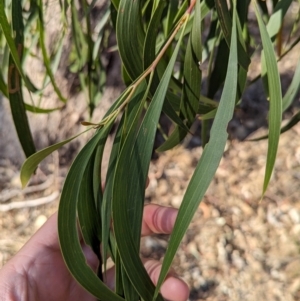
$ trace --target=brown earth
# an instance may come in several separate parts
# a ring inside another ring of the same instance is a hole
[[[190,300],[300,300],[300,204],[299,200],[300,160],[300,146],[299,142],[300,124],[281,136],[278,156],[275,171],[269,188],[264,198],[260,202],[267,148],[267,142],[228,142],[227,149],[216,175],[205,196],[182,243],[174,262],[174,267],[183,278],[189,283],[191,290]],[[151,164],[149,175],[150,183],[146,193],[146,201],[168,206],[179,207],[185,190],[202,151],[199,147],[190,150],[180,147],[166,153],[161,154]],[[55,200],[48,204],[29,208],[22,208],[0,213],[0,264],[4,264],[29,238],[58,207],[58,197],[54,195]],[[58,168],[58,157],[54,155],[47,163],[47,176],[40,170],[31,186],[36,188],[36,192],[20,191],[19,171],[8,166],[0,170],[2,187],[0,211],[10,204],[48,196],[60,190],[66,171]],[[167,244],[166,236],[144,238],[142,252],[143,256],[161,258]],[[40,182],[44,183],[45,188],[37,186]]]

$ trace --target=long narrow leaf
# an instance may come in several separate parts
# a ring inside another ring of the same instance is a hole
[[[22,68],[21,63],[20,57],[18,51],[18,47],[23,47],[23,45],[22,44],[17,46],[15,44],[12,36],[11,35],[11,29],[8,22],[5,11],[5,7],[4,5],[5,1],[1,0],[0,3],[0,24],[2,28],[2,30],[4,34],[11,53],[16,68],[20,74],[26,85],[26,87],[31,91],[35,93],[36,89],[25,74],[24,73]],[[17,14],[16,18],[20,18]]]
[[[267,30],[271,39],[275,37],[278,33],[280,29],[283,22],[283,19],[289,7],[290,7],[293,0],[280,0],[282,1],[278,1],[277,5],[275,6],[274,11],[271,16],[267,25]]]
[[[288,108],[292,103],[299,90],[300,86],[300,60],[298,60],[298,65],[297,63],[296,69],[294,74],[293,79],[286,93],[283,98],[282,103],[282,110],[283,112],[288,109]]]
[[[24,102],[23,97],[22,86],[22,82],[19,70],[17,69],[13,59],[12,53],[11,52],[9,59],[8,86],[8,94],[10,103],[11,111],[18,136],[20,142],[23,150],[27,158],[28,157],[35,153],[35,147],[29,124],[27,116]],[[22,7],[20,1],[14,1],[12,4],[12,24],[15,35],[14,43],[18,48],[18,56],[21,61],[22,57],[24,44],[24,38],[23,34],[24,28],[22,16]]]
[[[280,80],[278,68],[276,58],[271,40],[261,16],[256,1],[255,4],[255,9],[260,31],[263,47],[265,62],[267,70],[268,83],[269,89],[270,102],[269,117],[269,133],[268,150],[266,168],[264,181],[263,188],[263,196],[267,188],[272,174],[275,163],[279,140],[280,135],[280,131],[282,116],[282,96]]]
[[[144,81],[138,88],[132,98],[128,106],[127,110],[129,113],[126,117],[126,119],[124,115],[121,122],[122,127],[119,126],[118,132],[116,137],[117,140],[114,143],[114,147],[111,155],[109,168],[106,180],[106,186],[104,191],[103,202],[101,207],[102,225],[102,238],[103,246],[102,244],[103,255],[105,259],[109,248],[108,243],[110,231],[111,217],[112,202],[113,188],[113,178],[115,171],[112,166],[116,164],[117,156],[121,147],[121,143],[120,139],[124,140],[128,135],[128,133],[131,133],[132,140],[130,144],[134,142],[135,135],[134,134],[136,131],[134,127],[136,126],[142,112],[146,99],[148,90],[146,85]],[[119,132],[120,128],[122,131],[122,133]]]
[[[78,212],[78,218],[82,235],[85,243],[91,247],[96,255],[101,259],[100,252],[100,244],[101,240],[99,239],[101,231],[101,224],[100,224],[96,208],[93,191],[93,168],[95,160],[95,156],[98,152],[94,152],[90,159],[88,163],[82,179],[78,196],[77,210]]]
[[[77,225],[77,203],[80,186],[85,170],[90,158],[99,142],[104,138],[103,131],[100,130],[87,144],[78,155],[72,165],[64,184],[59,207],[58,218],[58,230],[61,249],[65,262],[70,272],[77,281],[87,290],[96,297],[102,300],[109,301],[120,301],[124,299],[112,292],[97,276],[88,265],[85,258],[79,241]]]
[[[30,105],[31,104],[24,103],[25,107],[26,110],[31,112],[33,113],[44,114],[48,114],[55,111],[63,109],[61,108],[63,107],[59,107],[50,109],[46,109]]]
[[[32,174],[33,174],[39,163],[53,152],[71,141],[76,138],[90,129],[87,130],[81,133],[66,140],[50,146],[44,149],[37,152],[28,158],[23,164],[21,168],[20,178],[21,178],[22,187],[24,188],[27,184]]]
[[[66,103],[66,99],[62,94],[58,86],[57,85],[50,65],[50,61],[47,52],[45,44],[45,39],[44,34],[45,30],[44,28],[43,7],[43,2],[44,1],[40,0],[38,1],[39,7],[39,23],[38,21],[39,29],[39,44],[41,48],[42,52],[44,65],[46,69],[47,74],[49,77],[53,87],[58,97],[62,102]]]
[[[184,196],[169,243],[162,267],[156,290],[157,295],[165,278],[169,270],[177,249],[191,221],[194,214],[198,207],[200,202],[204,195],[214,175],[221,159],[226,143],[228,135],[226,130],[229,122],[233,115],[237,85],[238,66],[237,51],[236,21],[234,17],[231,36],[230,55],[226,79],[224,88],[216,116],[211,131],[210,139],[205,148]]]
[[[228,9],[227,2],[228,1],[220,0],[215,0],[215,2],[216,8],[223,33],[228,46],[229,48],[230,44],[231,34],[232,23],[230,13]],[[250,60],[248,55],[244,48],[242,46],[239,40],[238,41],[238,60],[240,65],[246,70],[248,70],[248,67],[250,63]]]
[[[145,38],[145,34],[142,28],[140,16],[140,6],[141,0],[131,1],[121,0],[119,6],[119,11],[117,21],[117,38],[119,50],[120,55],[125,68],[129,76],[134,80],[143,72],[143,63],[141,55]]]
[[[200,2],[196,2],[195,13],[191,32],[185,56],[184,65],[184,80],[180,111],[181,117],[186,123],[186,127],[190,128],[193,123],[199,107],[201,83],[202,74],[198,64],[202,62],[201,24],[201,9]],[[165,151],[177,145],[181,142],[188,132],[181,127],[177,126],[167,141],[157,149],[160,151]]]
[[[180,48],[180,41],[179,41],[173,54],[168,66],[154,95],[140,128],[138,136],[134,145],[125,142],[131,139],[126,139],[119,157],[117,168],[115,174],[113,194],[113,217],[115,234],[122,263],[133,285],[143,300],[147,301],[151,301],[154,293],[155,288],[146,271],[141,261],[138,260],[139,252],[139,236],[140,232],[146,181],[152,150],[157,126],[161,110],[178,52]],[[128,177],[128,170],[131,170],[131,175],[136,175]],[[163,300],[160,296],[158,300]]]

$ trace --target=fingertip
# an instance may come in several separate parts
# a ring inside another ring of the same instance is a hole
[[[149,235],[156,233],[165,234],[169,234],[172,232],[176,218],[178,213],[177,209],[169,207],[165,207],[154,204],[149,204],[144,207],[144,211],[142,229],[142,236]]]
[[[173,270],[170,270],[166,278],[161,287],[160,291],[162,295],[166,300],[175,301],[186,301],[189,297],[190,290],[187,284],[181,279],[177,275]],[[158,280],[160,274],[161,268],[161,264],[157,261],[151,259],[146,261],[145,259],[144,264],[147,271],[154,284],[156,284]]]
[[[161,288],[161,293],[164,298],[168,300],[175,301],[184,301],[188,300],[189,296],[189,288],[186,282],[185,282],[181,279],[174,276],[170,276],[168,277],[167,277]]]

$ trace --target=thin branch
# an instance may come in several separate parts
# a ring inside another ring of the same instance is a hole
[[[8,204],[4,204],[0,205],[0,211],[5,212],[15,209],[19,209],[24,208],[34,207],[49,203],[56,200],[59,196],[59,191],[56,191],[51,194],[51,195],[44,197],[32,200],[23,201],[17,202],[13,202]]]
[[[54,182],[54,177],[50,176],[46,181],[42,183],[37,185],[31,186],[26,187],[24,190],[18,189],[8,190],[10,191],[5,192],[5,191],[0,194],[0,203],[4,203],[13,198],[22,195],[42,191],[50,187]]]

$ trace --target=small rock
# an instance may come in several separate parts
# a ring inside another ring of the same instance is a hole
[[[163,195],[167,194],[169,190],[169,186],[167,181],[166,179],[162,179],[158,182],[158,186],[156,190],[156,194],[159,195]]]
[[[295,279],[292,283],[289,288],[289,290],[293,295],[297,295],[295,294],[299,293],[300,289],[300,278],[296,278],[298,279]]]
[[[193,255],[198,261],[200,258],[200,254],[197,247],[196,243],[194,241],[190,242],[187,246],[187,249],[190,254]]]
[[[44,215],[39,215],[36,219],[34,225],[36,229],[38,229],[47,221],[47,217]]]
[[[18,212],[14,217],[14,221],[16,226],[20,226],[21,225],[27,221],[27,217],[25,213],[24,212],[20,213],[22,212]]]
[[[245,266],[245,262],[243,258],[242,258],[237,250],[234,250],[232,253],[232,262],[235,267],[240,270],[242,270]]]
[[[286,277],[289,279],[297,278],[300,279],[300,259],[299,259],[291,261],[286,267],[285,270]]]
[[[214,218],[219,217],[220,217],[220,213],[218,209],[214,208],[213,207],[211,214],[212,212],[212,217],[216,217]]]
[[[220,217],[215,219],[217,225],[222,226],[224,226],[226,223],[226,221],[224,217]]]
[[[178,208],[179,208],[182,202],[183,198],[183,196],[182,195],[179,195],[172,197],[171,203],[173,207]]]
[[[225,249],[226,241],[223,239],[222,239],[217,243],[218,257],[218,261],[221,263],[226,264],[228,260],[228,256],[226,248]]]
[[[298,210],[294,208],[292,208],[288,213],[291,219],[294,223],[295,224],[299,224],[300,222],[300,214]]]
[[[22,186],[20,178],[20,173],[16,173],[11,179],[10,183],[12,187],[19,188],[23,187]]]
[[[300,234],[300,224],[295,224],[297,225],[294,225],[291,231],[295,236],[299,236]]]

